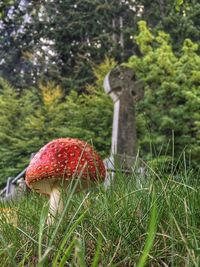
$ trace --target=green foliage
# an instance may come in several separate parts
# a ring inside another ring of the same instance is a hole
[[[176,52],[179,52],[183,42],[187,38],[189,38],[195,42],[199,44],[200,36],[200,25],[198,20],[200,12],[200,4],[198,0],[175,0],[158,1],[140,0],[139,3],[144,6],[140,19],[145,20],[151,28],[154,33],[158,32],[158,30],[164,31],[170,34],[172,43],[174,48]]]
[[[132,42],[133,35],[137,32],[137,21],[142,19],[147,21],[154,31],[163,30],[167,32],[171,35],[173,44],[177,50],[181,47],[184,39],[189,38],[199,43],[200,37],[200,27],[199,23],[200,5],[199,0],[167,0],[163,1],[135,0],[95,0],[91,1],[85,0],[73,1],[75,0],[33,1],[5,0],[0,2],[0,66],[1,64],[0,74],[18,89],[23,89],[29,86],[37,84],[41,79],[46,81],[53,80],[62,84],[67,93],[73,88],[82,92],[85,88],[86,84],[94,80],[92,69],[93,64],[99,64],[106,55],[113,57],[119,62],[126,60],[133,52],[138,53],[135,43]]]
[[[176,11],[180,11],[181,4],[182,6],[184,2],[184,0],[176,0],[176,4],[175,5]]]
[[[143,55],[142,57],[132,56],[129,60],[127,64],[136,72],[137,76],[145,82],[145,99],[138,104],[138,114],[139,140],[143,153],[148,153],[149,149],[158,156],[162,153],[173,157],[174,155],[179,156],[184,149],[186,154],[191,161],[197,165],[200,161],[200,77],[200,57],[197,53],[198,45],[194,43],[189,39],[186,39],[182,47],[182,52],[180,56],[175,55],[170,44],[170,36],[163,32],[159,32],[154,37],[147,27],[145,21],[139,22],[140,34],[136,36],[136,40]]]
[[[19,162],[21,161],[21,157],[23,153],[23,148],[18,150],[17,146],[21,133],[21,128],[19,122],[23,117],[22,112],[20,105],[20,100],[17,95],[14,89],[7,82],[0,78],[0,149],[1,159],[0,164],[1,174],[4,179],[9,176],[11,176]]]
[[[92,71],[94,64],[100,64],[105,56],[113,57],[121,62],[128,53],[130,56],[130,44],[132,47],[131,37],[137,10],[138,9],[130,8],[134,6],[132,0],[123,1],[113,0],[108,1],[104,0],[95,0],[91,1],[85,0],[73,1],[75,0],[33,1],[26,1],[14,0],[16,1],[5,1],[10,4],[10,8],[4,4],[0,4],[4,13],[3,19],[0,16],[0,53],[1,63],[0,75],[22,90],[28,86],[37,84],[41,79],[46,81],[53,80],[62,84],[67,93],[72,89],[82,92],[85,88],[87,84],[93,82],[95,78]],[[120,16],[123,20],[123,30],[119,24]],[[120,36],[123,37],[123,45],[119,43]]]
[[[105,56],[113,57],[118,61],[122,61],[126,53],[129,53],[130,37],[134,23],[136,12],[132,7],[134,5],[131,0],[124,1],[112,0],[108,1],[102,0],[92,0],[94,1],[82,0],[76,1],[76,3],[72,0],[66,0],[64,1],[57,0],[53,1],[45,1],[43,4],[43,13],[42,20],[39,11],[33,21],[33,28],[31,32],[36,28],[39,32],[39,36],[48,40],[53,40],[54,44],[53,48],[57,53],[53,60],[59,65],[59,72],[65,89],[71,89],[72,87],[80,92],[85,89],[85,85],[94,81],[94,76],[92,70],[93,64],[100,64]],[[123,30],[119,25],[119,15],[123,20]],[[120,34],[123,35],[123,45],[119,45]],[[45,68],[49,69],[48,64]],[[38,38],[38,36],[33,38]]]
[[[105,64],[102,63],[99,67],[96,67],[95,72],[97,76],[97,84],[93,86],[88,86],[86,94],[78,95],[77,92],[72,90],[68,96],[64,96],[62,89],[57,85],[51,82],[39,85],[40,91],[33,88],[25,91],[19,96],[14,88],[10,86],[7,82],[2,79],[0,81],[0,152],[1,156],[0,167],[1,171],[0,176],[0,183],[8,178],[7,177],[15,175],[24,168],[29,161],[31,153],[36,152],[45,144],[51,140],[61,137],[72,137],[79,138],[92,143],[97,150],[104,157],[109,154],[110,147],[112,120],[112,100],[104,93],[101,82],[105,74],[115,65],[114,61],[106,59]]]
[[[6,78],[10,83],[14,85],[17,90],[24,88],[28,85],[34,84],[34,77],[39,69],[34,51],[35,44],[33,40],[33,36],[28,35],[27,31],[31,24],[31,20],[34,14],[41,4],[39,0],[32,5],[32,1],[10,0],[4,0],[0,2],[0,59],[1,57],[0,66],[0,76]]]

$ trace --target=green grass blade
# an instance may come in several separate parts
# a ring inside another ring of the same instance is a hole
[[[17,265],[14,259],[14,256],[12,252],[12,249],[10,249],[9,245],[8,245],[2,235],[0,233],[0,240],[4,247],[4,249],[7,253],[10,260],[11,266],[13,267],[17,267]]]
[[[64,256],[62,257],[59,265],[57,266],[59,267],[64,267],[66,264],[67,259],[69,258],[73,249],[75,244],[75,240],[72,240],[72,241],[69,246],[68,246],[64,252]],[[56,266],[58,265],[54,265]]]
[[[143,252],[140,258],[139,259],[138,264],[135,266],[139,267],[143,267],[146,265],[148,257],[148,255],[153,245],[155,236],[156,235],[157,221],[157,205],[155,197],[155,193],[153,190],[152,203],[152,209],[151,211],[149,224],[148,229],[148,234],[145,245],[143,251]]]
[[[58,221],[52,234],[51,238],[49,242],[49,246],[52,246],[52,244],[56,236],[60,226],[66,213],[68,209],[72,198],[75,192],[76,187],[78,183],[78,178],[70,193],[67,200],[66,204],[62,213],[60,216],[59,220]],[[88,193],[86,196],[79,207],[80,208],[83,204],[85,200],[88,196]]]
[[[59,247],[59,249],[56,256],[55,255],[55,259],[54,259],[52,267],[56,267],[60,256],[63,251],[64,247],[66,244],[71,235],[76,227],[81,223],[84,218],[87,211],[84,212],[84,213],[80,215],[80,216],[70,228],[66,233],[65,231],[65,235]]]
[[[102,246],[102,237],[99,233],[99,236],[97,246],[94,257],[91,267],[98,267],[98,263],[99,259]]]
[[[39,265],[41,264],[42,254],[42,238],[45,225],[48,213],[48,209],[46,205],[44,206],[43,207],[41,213],[40,219],[39,230],[38,245],[38,257],[39,259],[38,258]]]
[[[76,238],[78,239],[75,239],[75,255],[74,253],[75,266],[83,267],[87,267],[85,260],[86,256],[85,258],[85,253],[83,247],[82,240],[80,238]]]

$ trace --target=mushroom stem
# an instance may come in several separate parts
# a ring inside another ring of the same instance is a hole
[[[58,187],[53,187],[50,194],[50,203],[49,212],[47,220],[47,224],[49,225],[52,224],[56,215],[57,214],[61,214],[63,210],[64,204],[63,206],[63,202],[61,198],[61,193]]]

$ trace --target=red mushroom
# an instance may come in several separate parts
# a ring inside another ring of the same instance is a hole
[[[61,190],[66,189],[73,180],[78,181],[76,191],[78,191],[83,188],[88,188],[97,182],[105,181],[106,172],[104,164],[99,155],[93,149],[90,145],[83,141],[72,138],[60,138],[50,142],[40,149],[38,153],[34,156],[29,165],[26,172],[26,184],[31,188],[42,194],[50,195],[50,212],[54,217],[57,213],[61,213],[63,209],[63,203],[60,198]]]

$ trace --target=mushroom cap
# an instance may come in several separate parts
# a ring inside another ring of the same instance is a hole
[[[41,193],[50,195],[52,187],[59,183],[61,185],[65,187],[68,186],[71,181],[79,179],[81,188],[86,188],[90,187],[93,183],[98,182],[104,181],[106,176],[106,172],[104,164],[100,157],[97,153],[90,145],[85,142],[78,139],[70,138],[60,138],[50,142],[40,149],[35,155],[31,161],[26,171],[26,175],[25,179],[27,186]]]

